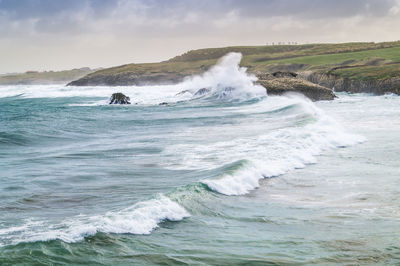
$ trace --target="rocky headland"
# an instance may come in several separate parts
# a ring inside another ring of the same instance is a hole
[[[244,54],[240,66],[246,67],[248,72],[257,76],[259,84],[265,87],[270,95],[291,92],[301,93],[313,100],[330,100],[334,98],[333,91],[355,93],[372,93],[378,95],[389,93],[400,94],[400,46],[400,42],[387,42],[383,43],[353,43],[331,44],[286,45],[264,46],[214,48],[194,50],[160,63],[132,64],[97,71],[69,83],[70,86],[105,86],[171,84],[178,83],[189,77],[203,73],[212,67],[221,57],[230,52],[238,52]]]
[[[302,80],[303,79],[311,82],[325,87],[330,88],[337,92],[362,93],[371,93],[377,95],[382,95],[388,93],[394,93],[400,95],[400,77],[391,77],[375,79],[354,79],[346,78],[334,75],[317,73],[306,73],[301,76]]]
[[[287,77],[278,77],[261,80],[258,80],[258,83],[266,88],[268,95],[280,95],[288,93],[298,93],[302,94],[307,97],[313,101],[326,100],[334,100],[335,96],[332,90],[328,88],[311,82],[306,80],[300,79],[296,77]]]

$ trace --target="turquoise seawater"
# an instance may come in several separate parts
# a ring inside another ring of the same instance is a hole
[[[257,86],[246,87],[246,81],[239,86],[226,91],[228,85],[213,87],[210,93],[195,98],[191,92],[179,94],[188,84],[150,87],[65,87],[60,85],[42,86],[0,86],[0,265],[69,265],[74,264],[97,265],[194,265],[371,264],[400,264],[400,97],[393,95],[378,96],[340,94],[334,101],[313,103],[299,96],[270,97],[260,94]],[[107,105],[107,97],[118,90],[131,96],[132,105]],[[170,105],[158,105],[166,101]]]

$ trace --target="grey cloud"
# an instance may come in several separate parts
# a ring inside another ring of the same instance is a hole
[[[396,4],[396,0],[312,0],[298,0],[294,1],[286,0],[253,0],[247,5],[245,1],[233,0],[230,1],[232,6],[237,7],[241,14],[245,16],[286,16],[306,18],[319,18],[323,17],[327,18],[338,17],[349,17],[357,15],[374,16],[381,16],[387,14],[391,7],[392,7]]]
[[[238,11],[240,15],[247,17],[284,16],[297,16],[305,18],[322,17],[340,17],[358,15],[365,15],[380,16],[386,14],[389,10],[397,2],[394,0],[254,0],[250,1],[236,0],[167,0],[144,0],[138,1],[130,0],[71,0],[67,1],[63,0],[4,0],[0,2],[0,10],[5,12],[9,15],[11,19],[19,19],[53,17],[66,12],[74,13],[85,7],[89,7],[93,12],[94,19],[100,19],[109,15],[118,7],[119,3],[128,2],[141,4],[147,7],[145,11],[146,16],[151,19],[168,15],[189,12],[199,13],[205,16],[216,16],[234,10]]]
[[[398,40],[400,24],[400,0],[0,0],[0,56],[5,63],[0,66],[1,71],[16,71],[19,63],[22,70],[28,62],[31,68],[44,68],[46,59],[48,65],[63,69],[69,61],[77,67],[85,65],[98,66],[107,66],[130,62],[162,60],[190,49],[209,47],[236,45],[253,45],[279,41],[320,42],[365,41]],[[40,53],[44,54],[39,60],[34,56]],[[15,66],[14,70],[10,68],[11,63]],[[18,60],[25,60],[21,64]]]
[[[82,23],[82,18],[79,18],[75,15],[86,10],[91,10],[85,14],[85,20],[92,21],[106,17],[111,9],[112,10],[117,6],[118,2],[109,0],[71,0],[67,1],[63,0],[21,0],[17,1],[9,0],[2,0],[0,3],[0,17],[2,17],[3,23],[0,27],[2,33],[8,30],[7,23],[11,23],[18,22],[19,28],[14,27],[6,35],[10,35],[21,34],[26,26],[33,24],[33,29],[38,33],[60,33],[64,32],[76,33],[81,32],[86,28],[84,23]]]
[[[10,19],[16,20],[21,19],[26,19],[44,17],[57,15],[59,12],[67,10],[73,10],[80,7],[84,1],[71,0],[73,1],[47,0],[22,0],[18,1],[8,0],[4,0],[0,2],[0,9],[10,17]]]
[[[207,0],[174,0],[170,1],[156,0],[151,1],[142,1],[150,5],[147,11],[149,16],[163,16],[172,10],[180,12],[197,12],[207,16],[213,16],[223,14],[233,10],[237,11],[241,16],[248,17],[260,17],[283,16],[300,17],[304,19],[309,18],[317,18],[324,17],[328,18],[337,17],[349,17],[357,15],[374,16],[382,16],[387,14],[391,8],[396,4],[396,0],[253,0],[249,1],[237,0],[221,0],[217,1]]]
[[[176,30],[186,33],[190,32],[189,26],[201,33],[214,26],[213,22],[217,21],[233,11],[239,20],[245,22],[254,19],[267,19],[277,17],[286,17],[303,22],[318,19],[342,19],[356,16],[369,17],[381,17],[387,15],[392,7],[396,4],[396,0],[255,0],[249,1],[235,0],[105,0],[7,0],[0,0],[0,18],[2,22],[0,26],[0,31],[4,36],[22,34],[27,24],[37,33],[53,33],[84,34],[102,30],[95,26],[100,22],[104,22],[104,31],[135,33],[139,32],[148,34],[148,32],[178,34]],[[191,21],[185,19],[188,13],[194,14],[197,19]],[[19,28],[15,26],[9,29],[7,23],[18,22]],[[146,23],[139,23],[140,19]]]
[[[85,6],[89,6],[101,14],[105,12],[110,9],[114,8],[118,5],[118,1],[112,0],[16,0],[0,0],[0,9],[10,13],[17,18],[22,18],[44,16],[49,16],[56,15],[60,12],[68,10],[73,11],[81,8]]]

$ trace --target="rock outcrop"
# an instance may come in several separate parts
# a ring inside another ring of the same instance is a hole
[[[130,98],[125,95],[122,93],[115,93],[110,97],[109,104],[131,104],[130,102]]]
[[[309,81],[296,78],[282,77],[284,78],[273,78],[266,80],[259,80],[258,83],[266,88],[268,95],[281,95],[286,93],[293,92],[300,93],[311,99],[312,101],[327,100],[333,100],[335,97],[333,91],[325,87],[313,83]]]
[[[325,87],[334,89],[334,91],[341,92],[343,91],[351,93],[372,93],[376,95],[381,95],[387,93],[391,93],[400,94],[400,77],[395,77],[383,79],[374,79],[354,80],[340,77],[333,75],[314,73],[304,73],[300,74],[301,78],[305,79],[316,84],[318,84]]]

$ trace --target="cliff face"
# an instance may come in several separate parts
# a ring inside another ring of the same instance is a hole
[[[300,77],[313,83],[329,88],[334,88],[335,91],[340,92],[344,91],[351,93],[372,93],[376,95],[381,95],[387,93],[391,93],[400,94],[400,77],[381,79],[352,80],[347,78],[344,78],[333,75],[314,73],[308,73],[304,74],[301,74]]]

